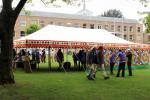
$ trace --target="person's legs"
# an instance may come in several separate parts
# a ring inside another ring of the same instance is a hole
[[[46,63],[46,56],[44,56],[44,63]]]
[[[119,66],[118,71],[116,77],[119,77],[120,76],[120,72],[122,68],[121,63],[119,63]]]
[[[94,80],[93,74],[94,70],[94,64],[90,65],[92,66],[89,66],[90,71],[88,76],[86,77],[90,80]]]
[[[127,64],[128,66],[129,76],[132,76],[132,73],[131,62],[128,62]]]
[[[126,76],[125,75],[125,62],[123,62],[121,63],[122,69],[122,77]]]
[[[107,74],[105,69],[104,64],[99,65],[101,66],[104,78],[104,79],[108,79],[109,78],[108,74]]]
[[[74,60],[74,67],[77,67],[77,62],[78,61]]]
[[[97,66],[97,64],[93,64],[94,66],[93,73],[93,77],[96,78]]]
[[[113,76],[114,72],[113,74],[114,63],[110,63],[110,74],[112,74]]]

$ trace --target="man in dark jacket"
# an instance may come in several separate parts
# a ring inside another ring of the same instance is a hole
[[[91,65],[91,69],[90,67],[91,70],[89,76],[86,76],[89,78],[87,79],[94,80],[96,76],[97,66],[101,67],[103,72],[104,79],[108,79],[109,78],[105,70],[104,65],[103,49],[102,47],[99,47],[98,50],[94,47],[91,51],[89,55],[89,59],[91,59],[87,61],[90,61]]]
[[[129,76],[132,76],[132,70],[131,66],[132,62],[132,53],[130,49],[128,49],[128,51],[126,55],[127,59],[127,67],[128,65]]]
[[[61,50],[62,49],[59,49],[56,55],[57,61],[59,64],[59,68],[61,68],[64,60],[64,56]]]

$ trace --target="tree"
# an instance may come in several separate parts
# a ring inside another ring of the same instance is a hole
[[[150,13],[144,18],[143,22],[145,26],[146,30],[145,28],[145,33],[150,33]]]
[[[15,83],[13,72],[11,66],[12,68],[12,54],[13,42],[13,38],[14,28],[15,24],[20,12],[26,3],[31,1],[33,0],[18,0],[18,3],[16,7],[12,7],[13,0],[2,0],[2,9],[0,13],[0,38],[1,44],[0,61],[0,84],[6,84]],[[52,3],[57,0],[41,0],[44,4],[51,3]],[[78,0],[61,0],[67,3],[68,4],[72,4],[73,1],[80,1]],[[139,0],[142,1],[149,1],[147,0]]]
[[[13,43],[13,39],[14,27],[17,19],[19,15],[19,14],[24,6],[27,2],[31,2],[33,0],[18,0],[18,3],[16,7],[12,7],[13,0],[2,0],[2,9],[0,13],[0,35],[1,45],[0,62],[0,84],[8,84],[15,83],[14,77],[12,69],[12,55]],[[48,3],[52,3],[57,0],[41,0],[42,2],[46,4]],[[70,3],[75,0],[61,0],[69,4]]]
[[[121,11],[119,10],[113,9],[111,9],[109,10],[105,12],[103,12],[105,13],[100,16],[106,17],[110,17],[123,18],[123,15]]]
[[[41,28],[40,27],[38,24],[32,24],[26,28],[25,32],[27,35],[37,31]]]

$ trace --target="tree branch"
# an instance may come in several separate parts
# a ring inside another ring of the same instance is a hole
[[[14,11],[16,17],[18,17],[19,14],[27,1],[28,0],[20,0],[20,1],[16,7]]]
[[[41,0],[44,5],[47,6],[45,2],[42,0]]]
[[[3,7],[2,5],[3,9],[4,11],[4,9],[8,11],[11,10],[12,10],[12,1],[14,0],[2,0]]]

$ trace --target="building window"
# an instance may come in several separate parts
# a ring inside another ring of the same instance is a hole
[[[102,29],[102,26],[100,25],[98,25],[98,29]]]
[[[62,26],[62,23],[60,22],[59,21],[58,26]]]
[[[124,35],[124,39],[127,39],[127,35]]]
[[[108,25],[106,25],[105,24],[104,29],[108,30]]]
[[[114,25],[111,25],[111,30],[114,30]]]
[[[25,36],[25,32],[24,31],[20,31],[20,35],[21,37]]]
[[[83,28],[86,28],[86,24],[83,24]]]
[[[90,24],[90,29],[94,29],[94,24]]]
[[[80,27],[80,26],[77,22],[76,24],[75,22],[74,27]]]
[[[69,22],[65,24],[69,27],[72,26],[72,23]]]
[[[133,40],[133,35],[130,35],[130,38],[128,39]]]
[[[117,26],[119,27],[117,29],[119,33],[121,30],[121,26]]]
[[[44,21],[40,21],[40,26],[42,27],[46,26],[44,24],[45,22]]]
[[[132,32],[133,32],[133,28],[134,27],[130,26],[129,31]]]
[[[54,24],[52,21],[48,24],[52,24],[50,25]]]
[[[138,26],[137,32],[141,32],[140,26],[139,28]]]
[[[127,31],[127,26],[124,26],[124,31]]]
[[[20,26],[24,26],[22,27],[26,26],[26,21],[22,20],[20,20]]]
[[[150,41],[150,36],[148,36],[148,41]]]
[[[38,21],[36,20],[32,20],[31,23],[34,24],[38,24]]]

